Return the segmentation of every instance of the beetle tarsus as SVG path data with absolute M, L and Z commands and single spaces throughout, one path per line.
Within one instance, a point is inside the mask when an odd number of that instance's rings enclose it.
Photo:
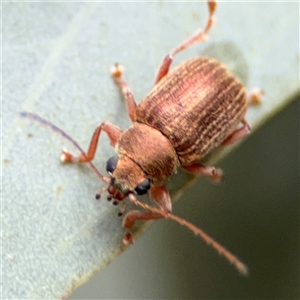
M 120 63 L 115 63 L 111 68 L 111 73 L 114 78 L 120 78 L 123 74 L 125 69 L 124 69 L 123 65 L 119 64 Z
M 61 155 L 60 154 L 60 159 L 62 163 L 73 163 L 78 162 L 78 159 L 66 149 L 63 149 Z

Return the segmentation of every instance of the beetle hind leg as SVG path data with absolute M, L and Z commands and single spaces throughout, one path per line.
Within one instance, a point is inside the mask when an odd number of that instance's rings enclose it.
M 226 146 L 234 143 L 238 141 L 251 132 L 251 130 L 250 126 L 246 120 L 245 121 L 245 117 L 241 122 L 243 125 L 242 127 L 236 130 L 230 135 L 222 142 L 222 146 Z M 247 96 L 248 106 L 253 106 L 261 104 L 261 99 L 264 95 L 264 91 L 261 89 L 256 87 L 251 89 Z
M 197 162 L 187 166 L 181 166 L 184 170 L 196 176 L 206 176 L 210 178 L 212 180 L 216 182 L 218 182 L 222 180 L 223 176 L 223 171 L 220 169 L 216 168 L 212 166 L 205 166 Z

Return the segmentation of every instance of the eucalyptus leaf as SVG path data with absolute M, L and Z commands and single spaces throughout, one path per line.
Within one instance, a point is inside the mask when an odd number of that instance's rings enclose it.
M 19 114 L 23 110 L 34 112 L 51 121 L 70 134 L 83 148 L 87 148 L 94 128 L 104 120 L 112 122 L 125 130 L 130 124 L 124 104 L 110 77 L 109 71 L 112 64 L 118 61 L 125 66 L 125 74 L 138 103 L 152 88 L 155 73 L 165 54 L 199 26 L 204 26 L 207 15 L 206 3 L 189 3 L 148 2 L 134 3 L 116 2 L 3 2 L 2 7 L 2 95 L 3 99 L 2 120 L 3 128 L 2 151 L 3 184 L 2 193 L 2 295 L 3 299 L 59 299 L 65 297 L 124 250 L 122 220 L 117 215 L 118 209 L 106 201 L 96 202 L 93 197 L 103 185 L 88 166 L 62 165 L 59 160 L 60 149 L 65 147 L 76 152 L 66 140 L 44 126 L 22 119 Z M 206 54 L 217 57 L 242 79 L 248 89 L 257 86 L 265 91 L 262 105 L 248 110 L 247 119 L 254 131 L 290 102 L 299 91 L 298 73 L 299 59 L 297 39 L 298 33 L 298 3 L 249 2 L 231 3 L 220 2 L 217 8 L 216 23 L 212 29 L 208 43 L 196 46 L 177 56 L 173 65 L 189 57 Z M 106 137 L 101 137 L 94 164 L 104 173 L 106 160 L 114 154 Z M 172 195 L 177 197 L 194 178 L 180 171 L 167 183 Z M 233 148 L 227 148 L 217 155 L 218 160 Z M 142 224 L 135 228 L 136 233 L 140 232 Z

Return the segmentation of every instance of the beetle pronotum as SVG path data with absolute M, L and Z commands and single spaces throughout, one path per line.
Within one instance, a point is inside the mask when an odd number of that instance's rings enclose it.
M 124 238 L 124 243 L 131 243 L 133 239 L 130 231 L 136 220 L 151 220 L 163 218 L 170 218 L 191 229 L 195 234 L 199 235 L 232 263 L 242 274 L 247 275 L 247 267 L 227 250 L 216 242 L 200 229 L 180 218 L 171 214 L 172 207 L 171 198 L 164 182 L 180 167 L 197 176 L 203 175 L 218 181 L 222 175 L 222 171 L 211 166 L 205 166 L 198 161 L 216 147 L 222 145 L 226 145 L 236 142 L 250 132 L 250 128 L 245 119 L 245 114 L 252 98 L 248 96 L 242 83 L 219 62 L 213 58 L 205 57 L 192 58 L 182 63 L 169 72 L 170 66 L 175 55 L 196 43 L 206 40 L 209 31 L 213 23 L 213 18 L 216 7 L 216 0 L 208 1 L 209 16 L 204 30 L 197 31 L 171 51 L 164 59 L 160 67 L 152 90 L 138 106 L 129 87 L 123 77 L 123 67 L 117 63 L 112 69 L 112 76 L 126 102 L 129 116 L 133 124 L 129 129 L 123 131 L 115 125 L 108 122 L 101 123 L 94 132 L 87 152 L 83 151 L 73 139 L 58 127 L 34 114 L 23 112 L 22 116 L 29 117 L 49 126 L 74 144 L 80 152 L 78 157 L 63 149 L 61 156 L 62 162 L 71 162 L 88 163 L 102 180 L 108 184 L 108 188 L 103 188 L 96 196 L 97 200 L 105 189 L 108 193 L 107 199 L 116 204 L 128 198 L 137 205 L 141 206 L 147 210 L 131 210 L 126 213 L 123 220 L 123 226 L 127 229 Z M 103 130 L 108 135 L 111 145 L 116 149 L 118 156 L 111 157 L 107 162 L 106 169 L 109 176 L 103 176 L 92 163 L 97 148 L 99 136 Z M 136 195 L 147 194 L 158 204 L 159 209 L 142 203 L 137 200 Z

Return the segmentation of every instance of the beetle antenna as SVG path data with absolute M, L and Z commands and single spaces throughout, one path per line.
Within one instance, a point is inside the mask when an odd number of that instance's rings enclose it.
M 201 237 L 207 244 L 211 246 L 221 255 L 227 259 L 230 263 L 234 265 L 239 272 L 244 276 L 248 276 L 248 270 L 247 266 L 243 263 L 232 253 L 226 249 L 207 234 L 201 229 L 189 222 L 184 219 L 170 213 L 168 213 L 156 208 L 141 202 L 132 194 L 130 193 L 129 198 L 134 204 L 143 208 L 162 215 L 165 218 L 171 219 L 181 225 L 186 227 L 192 231 L 196 235 Z
M 38 122 L 45 126 L 49 127 L 54 131 L 58 133 L 64 138 L 73 144 L 75 148 L 76 148 L 80 151 L 83 156 L 86 156 L 86 153 L 84 151 L 74 139 L 69 135 L 57 126 L 51 122 L 47 120 L 44 119 L 36 114 L 24 111 L 24 112 L 19 113 L 21 117 L 30 119 Z M 106 177 L 102 175 L 94 165 L 92 162 L 87 162 L 99 178 L 103 181 L 107 183 L 109 182 L 109 178 Z
M 98 200 L 101 198 L 102 193 L 107 191 L 107 187 L 102 187 L 95 196 L 95 199 Z

